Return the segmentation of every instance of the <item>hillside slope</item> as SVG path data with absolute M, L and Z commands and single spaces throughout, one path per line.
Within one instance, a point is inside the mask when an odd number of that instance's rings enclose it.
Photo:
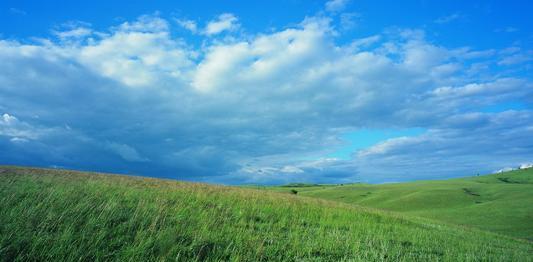
M 20 260 L 89 260 L 145 261 L 166 260 L 192 261 L 196 260 L 225 261 L 299 260 L 330 261 L 348 260 L 363 261 L 389 260 L 456 261 L 493 260 L 526 261 L 531 260 L 533 245 L 527 242 L 481 231 L 456 227 L 381 211 L 328 201 L 265 191 L 154 179 L 56 170 L 10 167 L 0 167 L 0 259 L 5 261 Z
M 358 184 L 331 186 L 316 186 L 296 189 L 302 195 L 371 207 L 439 220 L 444 222 L 473 227 L 515 237 L 533 240 L 533 168 L 504 173 L 457 179 L 376 185 Z M 289 192 L 293 187 L 276 187 L 271 190 Z

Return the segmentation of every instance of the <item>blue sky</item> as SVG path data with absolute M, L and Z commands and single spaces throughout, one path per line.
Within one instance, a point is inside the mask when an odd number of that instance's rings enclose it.
M 1 1 L 0 10 L 0 163 L 112 172 L 228 184 L 254 183 L 271 184 L 294 182 L 334 183 L 361 182 L 375 183 L 456 177 L 488 172 L 533 162 L 533 86 L 531 76 L 533 61 L 532 5 L 526 1 L 305 1 L 194 1 L 179 3 L 168 1 Z
M 345 145 L 339 148 L 332 153 L 328 155 L 328 157 L 340 159 L 347 160 L 351 159 L 352 155 L 360 150 L 367 148 L 386 140 L 394 138 L 403 137 L 416 136 L 422 134 L 425 130 L 420 128 L 398 129 L 391 128 L 382 130 L 378 129 L 362 129 L 355 131 L 346 133 L 340 137 L 344 141 Z

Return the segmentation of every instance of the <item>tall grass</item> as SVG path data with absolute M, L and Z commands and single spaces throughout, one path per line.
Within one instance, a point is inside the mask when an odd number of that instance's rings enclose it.
M 380 261 L 384 260 L 395 261 L 480 261 L 525 261 L 530 260 L 533 249 L 531 243 L 484 232 L 449 226 L 422 219 L 409 218 L 397 214 L 293 195 L 246 189 L 133 177 L 11 167 L 1 167 L 0 172 L 0 258 L 4 261 L 22 260 L 91 261 L 111 260 L 120 261 L 303 261 Z

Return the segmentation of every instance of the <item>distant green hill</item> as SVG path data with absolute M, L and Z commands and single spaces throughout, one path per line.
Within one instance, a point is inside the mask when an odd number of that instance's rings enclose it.
M 0 260 L 13 261 L 201 261 L 400 261 L 532 261 L 533 243 L 475 229 L 466 228 L 400 214 L 336 202 L 259 190 L 145 178 L 56 170 L 10 167 L 0 167 Z M 496 189 L 481 189 L 481 185 L 499 184 L 489 178 L 463 180 L 470 193 L 461 190 L 461 197 L 442 193 L 443 202 L 481 201 L 480 206 L 501 195 L 515 194 L 512 187 L 503 193 Z M 345 193 L 358 191 L 358 197 L 354 193 L 347 194 L 346 198 L 375 198 L 376 203 L 387 195 L 369 186 L 349 185 Z M 404 194 L 382 205 L 393 207 L 402 198 L 415 199 L 417 194 L 402 190 Z M 420 200 L 412 204 L 420 209 L 415 212 L 423 213 L 428 203 Z M 509 211 L 523 206 L 508 202 L 505 208 Z M 422 182 L 411 186 L 439 185 L 439 182 Z M 530 191 L 517 194 L 530 200 Z M 333 192 L 344 192 L 341 188 L 328 188 Z M 304 194 L 319 194 L 319 189 Z M 509 181 L 518 182 L 518 178 L 509 177 Z M 501 182 L 510 187 L 517 184 Z M 531 209 L 513 211 L 526 213 Z M 462 209 L 458 203 L 456 209 Z
M 404 213 L 405 214 L 439 220 L 447 223 L 473 227 L 515 237 L 533 240 L 533 168 L 496 174 L 457 179 L 374 185 L 364 184 L 336 185 L 296 188 L 298 195 L 314 197 Z M 284 192 L 289 192 L 289 188 L 283 187 L 273 187 L 269 190 Z

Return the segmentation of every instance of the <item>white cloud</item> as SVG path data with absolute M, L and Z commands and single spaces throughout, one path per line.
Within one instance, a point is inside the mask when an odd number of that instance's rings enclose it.
M 533 87 L 530 83 L 525 82 L 524 80 L 511 78 L 502 78 L 494 82 L 484 83 L 478 83 L 468 84 L 464 86 L 454 87 L 447 86 L 445 87 L 440 87 L 432 91 L 435 96 L 444 99 L 449 99 L 453 97 L 457 98 L 470 96 L 471 97 L 477 97 L 489 95 L 495 95 L 502 94 L 500 95 L 512 94 L 516 90 L 520 90 L 519 86 Z
M 338 12 L 344 10 L 346 6 L 349 2 L 349 0 L 331 0 L 327 2 L 326 1 L 325 7 L 327 11 L 332 12 Z
M 305 172 L 301 169 L 297 167 L 293 166 L 284 166 L 280 171 L 284 173 L 303 173 Z
M 16 143 L 24 143 L 29 141 L 28 139 L 24 138 L 16 137 L 14 137 L 10 139 L 11 142 Z
M 91 29 L 83 27 L 78 27 L 80 28 L 75 28 L 70 30 L 64 31 L 57 31 L 53 32 L 62 40 L 75 39 L 83 38 L 88 36 L 91 35 L 92 31 Z
M 2 116 L 2 122 L 3 124 L 7 124 L 9 125 L 14 123 L 18 121 L 18 119 L 17 118 L 6 113 L 5 112 Z
M 230 13 L 225 13 L 218 16 L 217 19 L 211 21 L 207 24 L 203 33 L 209 36 L 214 35 L 221 33 L 225 31 L 232 31 L 236 30 L 239 26 L 237 17 L 234 15 Z
M 259 36 L 250 42 L 241 42 L 224 45 L 216 45 L 209 49 L 204 60 L 198 66 L 193 82 L 194 87 L 204 92 L 223 87 L 231 87 L 235 85 L 249 84 L 250 88 L 255 85 L 267 79 L 278 81 L 285 76 L 290 77 L 287 73 L 291 70 L 300 70 L 304 62 L 317 63 L 316 58 L 320 58 L 320 51 L 325 55 L 329 53 L 324 45 L 324 37 L 329 29 L 323 21 L 310 21 L 303 22 L 300 29 L 289 29 L 270 35 Z
M 175 19 L 176 23 L 185 29 L 193 33 L 195 33 L 198 31 L 198 27 L 196 22 L 192 20 L 184 19 Z
M 32 126 L 24 122 L 19 121 L 17 118 L 9 114 L 4 113 L 0 119 L 0 136 L 10 137 L 12 142 L 14 142 L 31 139 L 37 139 L 40 135 L 38 130 Z
M 375 35 L 371 36 L 359 39 L 352 41 L 351 46 L 352 47 L 358 50 L 364 48 L 366 48 L 372 45 L 377 43 L 381 40 L 381 36 L 379 35 Z
M 74 58 L 105 76 L 116 80 L 128 86 L 137 87 L 155 86 L 159 81 L 167 78 L 179 80 L 183 78 L 185 68 L 191 64 L 189 59 L 190 55 L 183 45 L 178 41 L 171 39 L 166 22 L 160 18 L 143 16 L 140 20 L 132 23 L 125 22 L 115 32 L 99 41 L 93 41 L 92 43 L 75 50 Z
M 150 33 L 165 32 L 169 30 L 169 25 L 167 21 L 161 18 L 157 15 L 144 15 L 139 17 L 136 21 L 132 22 L 125 22 L 118 26 L 115 30 L 122 32 L 137 32 Z
M 498 62 L 499 65 L 512 65 L 524 63 L 528 62 L 533 61 L 533 51 L 526 53 L 521 53 L 508 56 L 505 57 Z
M 533 167 L 533 163 L 523 163 L 516 167 L 507 167 L 499 169 L 493 172 L 494 173 L 498 173 L 509 172 L 509 171 L 525 169 L 531 168 Z
M 504 167 L 506 168 L 499 169 L 494 171 L 494 173 L 500 173 L 512 171 L 515 169 L 511 167 Z
M 429 44 L 424 41 L 416 40 L 411 40 L 407 42 L 404 48 L 404 64 L 409 68 L 413 70 L 425 70 L 428 68 L 434 68 L 441 65 L 445 60 L 449 58 L 449 51 L 441 47 Z
M 400 137 L 398 138 L 389 139 L 387 140 L 379 143 L 369 148 L 362 150 L 358 152 L 358 156 L 363 156 L 384 154 L 388 153 L 393 150 L 397 147 L 399 147 L 403 146 L 407 144 L 410 145 L 414 144 L 418 142 L 420 138 L 418 137 Z
M 533 163 L 524 163 L 520 165 L 519 168 L 520 169 L 524 169 L 531 168 L 533 167 Z
M 206 55 L 206 59 L 201 63 L 199 64 L 192 83 L 194 87 L 201 91 L 205 92 L 210 91 L 219 86 L 226 86 L 228 81 L 235 78 L 235 74 L 231 77 L 227 77 L 228 75 L 237 73 L 236 67 L 250 60 L 250 52 L 248 43 L 239 43 L 229 46 L 218 46 L 211 48 L 211 51 Z

